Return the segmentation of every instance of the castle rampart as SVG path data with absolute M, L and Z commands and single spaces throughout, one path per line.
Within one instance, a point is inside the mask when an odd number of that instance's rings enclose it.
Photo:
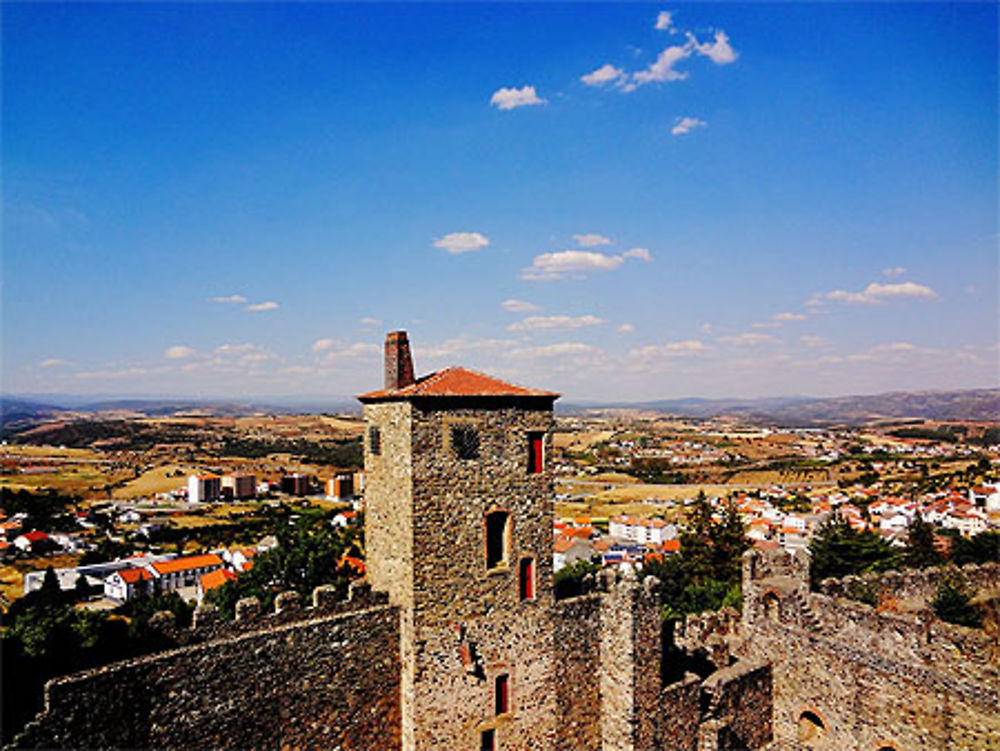
M 400 724 L 398 610 L 356 589 L 351 602 L 330 602 L 328 590 L 317 590 L 313 608 L 289 607 L 296 598 L 278 598 L 283 610 L 264 616 L 251 601 L 242 601 L 243 618 L 233 623 L 220 623 L 209 609 L 200 609 L 201 622 L 192 629 L 174 629 L 167 618 L 159 619 L 166 632 L 189 645 L 50 681 L 46 686 L 44 711 L 14 740 L 17 748 L 191 748 L 220 749 L 287 748 L 398 749 Z
M 808 555 L 766 555 L 751 550 L 744 559 L 743 655 L 768 661 L 773 665 L 775 737 L 808 743 L 810 748 L 865 751 L 883 749 L 995 749 L 1000 730 L 996 636 L 940 622 L 926 609 L 917 614 L 885 612 L 856 601 L 808 591 Z M 982 567 L 980 586 L 997 586 L 989 574 L 996 567 Z M 908 587 L 906 574 L 887 577 L 896 588 Z M 827 583 L 825 591 L 844 591 L 843 584 Z M 926 573 L 912 578 L 923 583 Z

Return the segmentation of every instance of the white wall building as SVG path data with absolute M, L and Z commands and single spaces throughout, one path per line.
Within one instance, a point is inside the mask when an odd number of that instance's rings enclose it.
M 204 474 L 200 475 L 191 475 L 188 479 L 188 500 L 192 502 L 206 502 L 215 501 L 219 499 L 221 495 L 221 482 L 219 476 L 212 474 Z

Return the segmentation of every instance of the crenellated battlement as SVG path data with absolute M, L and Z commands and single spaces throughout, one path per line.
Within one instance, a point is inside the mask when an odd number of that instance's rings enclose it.
M 398 747 L 400 727 L 399 658 L 399 611 L 362 583 L 354 585 L 347 600 L 337 599 L 333 588 L 317 588 L 311 607 L 300 607 L 297 596 L 279 595 L 274 613 L 264 615 L 255 601 L 243 600 L 235 622 L 220 622 L 214 608 L 200 608 L 193 628 L 177 629 L 168 615 L 156 615 L 158 626 L 178 637 L 179 647 L 52 680 L 45 687 L 45 709 L 13 742 L 17 748 L 206 748 L 231 749 L 291 747 L 310 748 L 370 748 L 374 738 L 387 748 Z M 351 707 L 363 707 L 365 711 L 344 711 Z
M 783 738 L 808 737 L 816 748 L 950 748 L 987 749 L 1000 731 L 995 708 L 1000 702 L 1000 646 L 996 633 L 941 622 L 928 605 L 942 577 L 956 570 L 979 592 L 995 592 L 1000 584 L 1000 566 L 990 564 L 952 569 L 927 569 L 828 579 L 820 583 L 818 593 L 809 589 L 809 555 L 751 551 L 744 556 L 743 655 L 772 662 L 774 672 L 776 736 Z M 876 606 L 847 597 L 866 598 Z
M 374 592 L 368 582 L 362 579 L 350 583 L 345 597 L 336 586 L 326 585 L 315 587 L 308 605 L 303 605 L 299 592 L 287 591 L 279 593 L 275 598 L 273 611 L 266 613 L 257 597 L 240 599 L 236 604 L 234 620 L 221 619 L 216 606 L 201 603 L 194 611 L 192 624 L 187 627 L 178 626 L 173 612 L 162 611 L 153 615 L 149 623 L 152 630 L 160 635 L 162 644 L 180 646 L 233 637 L 243 634 L 315 619 L 319 617 L 346 613 L 387 604 L 389 599 L 385 593 Z
M 970 564 L 960 567 L 931 567 L 923 569 L 893 570 L 856 576 L 823 579 L 819 584 L 819 592 L 836 597 L 855 597 L 858 592 L 866 593 L 885 607 L 906 610 L 918 610 L 919 606 L 932 600 L 943 577 L 953 571 L 958 571 L 970 587 L 981 592 L 1000 594 L 1000 563 L 990 562 L 983 564 Z

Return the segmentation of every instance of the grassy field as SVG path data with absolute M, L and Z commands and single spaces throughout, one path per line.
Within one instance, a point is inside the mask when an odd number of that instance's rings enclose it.
M 186 485 L 187 477 L 200 471 L 196 466 L 170 464 L 149 470 L 138 477 L 128 482 L 124 486 L 113 489 L 112 498 L 121 499 L 147 496 L 171 491 Z M 177 475 L 178 470 L 183 474 Z
M 606 430 L 601 431 L 558 432 L 553 435 L 553 444 L 554 448 L 563 449 L 567 449 L 571 451 L 579 451 L 587 449 L 594 444 L 609 440 L 614 435 L 614 431 Z

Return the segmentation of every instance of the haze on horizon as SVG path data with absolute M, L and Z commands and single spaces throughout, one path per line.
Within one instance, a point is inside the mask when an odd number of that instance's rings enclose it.
M 414 4 L 6 5 L 3 16 L 3 393 L 207 396 L 349 396 L 379 385 L 384 331 L 407 329 L 419 375 L 455 363 L 565 394 L 567 400 L 631 401 L 680 397 L 823 396 L 997 386 L 997 5 L 987 4 L 475 5 Z

